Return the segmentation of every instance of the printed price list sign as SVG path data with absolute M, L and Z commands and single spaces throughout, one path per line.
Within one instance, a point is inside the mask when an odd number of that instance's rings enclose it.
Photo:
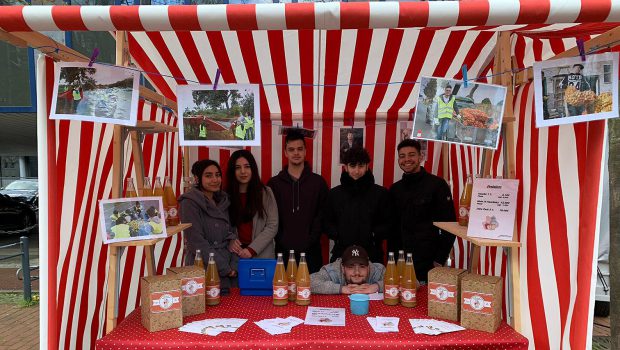
M 473 187 L 468 230 L 467 236 L 489 239 L 506 240 L 513 240 L 517 197 L 519 181 L 512 179 L 475 179 Z

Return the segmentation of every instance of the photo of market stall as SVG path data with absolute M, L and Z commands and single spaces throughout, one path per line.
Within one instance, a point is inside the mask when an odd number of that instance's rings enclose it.
M 536 129 L 532 64 L 536 61 L 579 56 L 575 36 L 584 37 L 586 51 L 610 46 L 616 50 L 620 34 L 618 10 L 599 1 L 585 6 L 565 6 L 561 2 L 507 1 L 476 0 L 435 2 L 371 2 L 148 6 L 11 6 L 0 12 L 0 39 L 13 44 L 38 48 L 37 77 L 41 210 L 41 343 L 52 349 L 185 348 L 248 348 L 275 349 L 313 347 L 343 349 L 362 344 L 397 348 L 584 349 L 591 347 L 602 182 L 607 140 L 607 120 L 600 120 Z M 497 334 L 467 330 L 458 335 L 422 336 L 401 324 L 410 316 L 426 317 L 425 306 L 399 312 L 401 327 L 400 333 L 374 333 L 365 319 L 347 315 L 347 327 L 327 331 L 298 325 L 292 333 L 276 338 L 267 333 L 241 332 L 255 326 L 249 321 L 235 333 L 212 336 L 183 334 L 176 329 L 150 333 L 140 323 L 140 278 L 164 274 L 167 268 L 182 265 L 184 250 L 182 228 L 167 231 L 168 238 L 145 245 L 102 245 L 96 200 L 122 197 L 124 178 L 136 177 L 140 189 L 143 177 L 170 176 L 175 193 L 182 194 L 182 181 L 193 161 L 209 158 L 226 165 L 232 150 L 219 147 L 179 147 L 178 85 L 216 84 L 216 71 L 221 70 L 220 84 L 257 84 L 259 92 L 260 146 L 247 147 L 260 165 L 261 179 L 269 179 L 285 166 L 281 128 L 296 126 L 316 131 L 314 139 L 305 139 L 309 164 L 331 187 L 338 185 L 342 170 L 338 163 L 341 128 L 364 128 L 364 146 L 373 158 L 372 168 L 376 183 L 388 187 L 402 177 L 395 150 L 401 135 L 400 122 L 411 122 L 421 93 L 421 76 L 445 78 L 462 85 L 464 65 L 471 81 L 505 87 L 502 113 L 497 115 L 498 101 L 464 101 L 460 121 L 463 130 L 448 129 L 447 138 L 460 138 L 459 144 L 429 140 L 423 167 L 451 183 L 452 198 L 459 198 L 468 174 L 515 179 L 520 181 L 513 241 L 488 246 L 460 236 L 455 242 L 450 266 L 500 278 L 503 282 L 502 322 Z M 97 123 L 49 119 L 55 60 L 88 62 L 90 58 L 74 51 L 42 34 L 46 31 L 110 31 L 117 41 L 116 66 L 135 66 L 156 90 L 141 87 L 136 128 Z M 268 306 L 232 294 L 227 312 L 213 311 L 213 317 L 254 317 Z M 425 116 L 416 120 L 412 136 L 431 127 Z M 487 128 L 484 138 L 465 129 L 483 124 Z M 289 305 L 286 310 L 300 317 L 302 308 Z M 445 230 L 458 233 L 456 222 Z M 323 237 L 324 252 L 328 251 L 328 239 Z

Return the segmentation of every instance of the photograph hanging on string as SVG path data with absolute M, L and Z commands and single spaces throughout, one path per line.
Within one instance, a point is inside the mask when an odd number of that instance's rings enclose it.
M 340 150 L 339 154 L 340 164 L 344 164 L 343 161 L 346 154 L 349 150 L 355 147 L 363 147 L 363 142 L 364 128 L 345 127 L 341 127 L 339 131 L 340 135 Z
M 421 77 L 419 96 L 415 111 L 412 134 L 413 138 L 433 141 L 471 145 L 485 148 L 496 149 L 499 141 L 499 132 L 503 117 L 507 89 L 503 86 L 470 82 L 465 86 L 464 81 L 430 77 Z
M 399 124 L 400 128 L 399 137 L 399 143 L 406 139 L 417 139 L 412 135 L 413 125 L 413 121 L 401 121 Z M 417 141 L 419 141 L 421 146 L 421 153 L 425 161 L 428 148 L 428 141 L 421 139 Z
M 618 52 L 587 55 L 583 61 L 581 57 L 574 57 L 536 62 L 533 66 L 534 72 L 536 127 L 543 127 L 619 117 L 618 116 Z
M 260 146 L 259 90 L 257 85 L 225 84 L 219 84 L 215 90 L 212 85 L 181 85 L 177 87 L 178 108 L 180 112 L 179 125 L 180 137 L 179 144 L 185 146 L 220 146 L 224 147 L 237 146 Z
M 103 238 L 103 242 L 107 244 L 119 242 L 163 238 L 167 237 L 164 213 L 162 199 L 159 197 L 133 197 L 129 198 L 102 200 L 99 201 L 100 222 Z
M 135 126 L 137 122 L 137 114 L 139 94 L 139 72 L 118 67 L 98 64 L 89 67 L 87 63 L 67 62 L 55 63 L 55 80 L 51 108 L 50 119 L 54 119 L 88 121 L 129 126 Z

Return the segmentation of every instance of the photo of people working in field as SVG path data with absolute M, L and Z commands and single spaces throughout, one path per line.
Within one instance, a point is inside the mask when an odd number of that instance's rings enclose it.
M 185 85 L 179 87 L 177 91 L 179 106 L 182 116 L 179 120 L 180 140 L 180 145 L 207 146 L 260 146 L 260 124 L 257 87 L 252 85 L 221 85 L 215 89 L 210 85 Z
M 138 91 L 139 83 L 139 73 L 135 71 L 117 67 L 94 64 L 91 68 L 87 63 L 58 63 L 56 67 L 56 80 L 52 102 L 52 112 L 49 118 L 56 119 L 65 119 L 118 124 L 135 127 L 137 119 Z

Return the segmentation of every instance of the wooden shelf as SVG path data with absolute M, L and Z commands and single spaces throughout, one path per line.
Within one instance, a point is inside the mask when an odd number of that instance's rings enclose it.
M 136 127 L 127 127 L 128 130 L 133 130 L 140 131 L 147 134 L 159 133 L 172 132 L 178 132 L 178 128 L 158 122 L 154 121 L 137 121 Z
M 175 226 L 166 226 L 167 236 L 162 238 L 143 240 L 130 241 L 111 243 L 110 246 L 114 246 L 118 247 L 125 246 L 147 246 L 156 244 L 156 243 L 172 236 L 192 226 L 192 224 L 188 223 L 182 223 Z
M 484 246 L 507 247 L 521 247 L 521 243 L 517 241 L 510 241 L 487 239 L 467 236 L 467 227 L 461 226 L 456 222 L 434 222 L 433 224 L 437 227 L 445 231 L 449 232 L 478 246 Z

